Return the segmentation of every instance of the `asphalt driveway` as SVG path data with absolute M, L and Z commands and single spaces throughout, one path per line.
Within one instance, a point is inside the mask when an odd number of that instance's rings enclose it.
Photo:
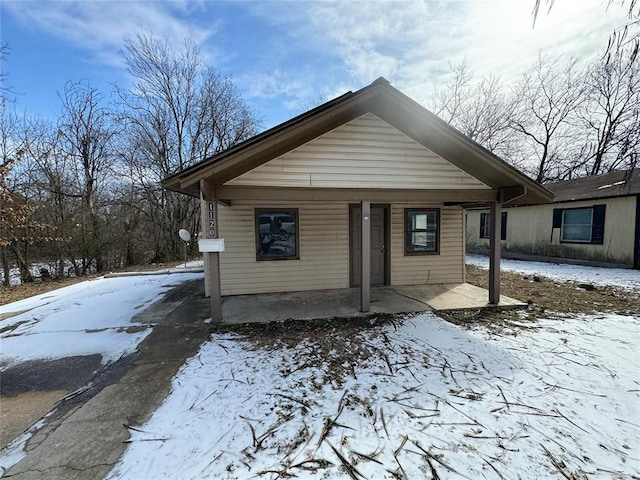
M 137 351 L 101 367 L 99 355 L 78 356 L 49 361 L 36 361 L 24 362 L 4 371 L 2 377 L 2 442 L 3 446 L 28 428 L 37 420 L 44 416 L 42 424 L 26 443 L 26 457 L 3 473 L 5 478 L 26 479 L 88 479 L 102 478 L 112 467 L 125 450 L 130 428 L 143 423 L 164 399 L 170 388 L 172 378 L 186 359 L 195 354 L 209 334 L 209 326 L 203 322 L 209 315 L 209 301 L 204 298 L 204 286 L 201 279 L 181 284 L 135 317 L 135 322 L 154 326 L 153 331 L 138 346 Z

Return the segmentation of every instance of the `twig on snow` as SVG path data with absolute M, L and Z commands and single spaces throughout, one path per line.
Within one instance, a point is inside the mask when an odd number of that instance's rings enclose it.
M 305 470 L 314 471 L 321 469 L 325 469 L 329 467 L 334 465 L 333 463 L 327 460 L 323 459 L 309 459 L 296 464 L 290 466 L 290 468 L 297 468 Z
M 480 457 L 498 476 L 501 480 L 506 480 L 505 478 L 495 466 L 490 462 L 486 459 L 484 457 L 480 456 Z
M 272 395 L 281 397 L 300 404 L 307 408 L 307 409 L 311 409 L 311 407 L 308 403 L 290 396 L 284 394 L 278 393 L 274 393 L 276 394 L 272 394 Z
M 379 455 L 380 451 L 376 452 L 374 452 L 371 454 L 364 454 L 356 451 L 352 451 L 352 455 L 353 454 L 361 458 L 363 458 L 376 463 L 383 465 L 383 463 L 375 458 L 375 457 Z
M 510 409 L 510 405 L 506 398 L 502 389 L 499 385 L 496 385 L 499 390 L 501 395 L 504 400 L 505 404 L 507 407 L 507 409 Z
M 562 461 L 558 461 L 548 449 L 542 444 L 540 444 L 542 448 L 550 459 L 552 463 L 558 470 L 562 475 L 564 477 L 568 480 L 580 480 L 587 479 L 587 477 L 582 475 L 575 474 L 570 472 L 566 472 L 565 469 L 566 465 Z
M 382 405 L 380 408 L 380 415 L 383 427 L 387 436 L 388 438 L 389 436 L 389 435 L 385 419 Z
M 432 474 L 436 473 L 436 476 L 433 478 L 439 478 L 432 465 L 429 459 L 432 459 L 447 469 L 452 472 L 461 475 L 456 470 L 444 462 L 439 458 L 431 453 L 420 445 L 418 441 L 412 440 L 412 442 L 416 447 L 422 451 L 427 458 L 427 460 L 432 470 Z
M 397 457 L 398 455 L 404 447 L 408 439 L 408 436 L 405 434 L 402 440 L 400 445 L 394 452 L 394 456 Z
M 552 411 L 555 411 L 558 415 L 566 420 L 573 425 L 581 430 L 586 433 L 591 433 L 586 430 L 578 425 L 563 414 L 561 413 L 557 407 Z
M 391 375 L 395 374 L 394 373 L 391 363 L 387 354 L 383 353 L 382 355 L 389 369 Z
M 336 455 L 339 459 L 342 465 L 353 480 L 359 480 L 358 477 L 365 478 L 354 466 L 350 464 L 342 454 L 332 445 L 328 442 L 327 442 Z

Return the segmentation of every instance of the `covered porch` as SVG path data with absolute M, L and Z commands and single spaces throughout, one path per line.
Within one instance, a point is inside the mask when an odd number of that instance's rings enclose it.
M 443 284 L 371 287 L 370 309 L 366 313 L 361 310 L 360 288 L 355 288 L 279 293 L 243 295 L 223 297 L 222 306 L 223 323 L 230 324 L 253 323 L 263 323 L 288 320 L 311 320 L 327 318 L 346 318 L 368 316 L 379 314 L 394 314 L 465 309 L 494 308 L 521 308 L 527 304 L 502 295 L 497 305 L 488 303 L 488 290 L 466 283 L 458 284 Z

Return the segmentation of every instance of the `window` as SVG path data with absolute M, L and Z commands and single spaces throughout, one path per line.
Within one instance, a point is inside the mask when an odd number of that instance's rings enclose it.
M 490 213 L 481 213 L 480 220 L 480 238 L 490 238 Z M 506 240 L 507 216 L 507 212 L 501 212 L 501 240 Z
M 414 254 L 427 254 L 438 253 L 439 249 L 439 210 L 435 209 L 428 210 L 410 209 L 405 209 L 405 254 L 409 255 Z
M 298 209 L 255 209 L 255 216 L 256 240 L 256 260 L 278 260 L 299 259 L 298 240 Z
M 603 244 L 604 235 L 605 205 L 596 205 L 592 207 L 565 209 L 554 209 L 553 220 L 553 228 L 560 228 L 560 241 L 564 243 L 578 243 Z

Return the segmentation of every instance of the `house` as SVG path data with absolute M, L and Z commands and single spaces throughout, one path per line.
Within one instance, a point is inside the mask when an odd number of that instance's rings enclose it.
M 204 228 L 200 249 L 205 252 L 206 289 L 211 298 L 213 319 L 221 320 L 221 297 L 235 295 L 360 287 L 360 311 L 369 311 L 371 285 L 449 284 L 465 282 L 464 206 L 490 204 L 495 222 L 500 220 L 501 205 L 548 203 L 553 197 L 547 190 L 478 145 L 380 78 L 367 87 L 341 96 L 165 179 L 164 188 L 201 198 Z M 497 305 L 500 299 L 499 248 L 493 248 L 489 302 Z
M 640 170 L 616 171 L 601 175 L 551 183 L 544 186 L 554 194 L 553 204 L 541 205 L 529 205 L 505 208 L 502 214 L 501 244 L 504 255 L 532 258 L 542 257 L 617 265 L 627 267 L 640 268 Z M 489 247 L 488 209 L 468 210 L 466 215 L 467 249 L 471 252 L 486 252 Z

